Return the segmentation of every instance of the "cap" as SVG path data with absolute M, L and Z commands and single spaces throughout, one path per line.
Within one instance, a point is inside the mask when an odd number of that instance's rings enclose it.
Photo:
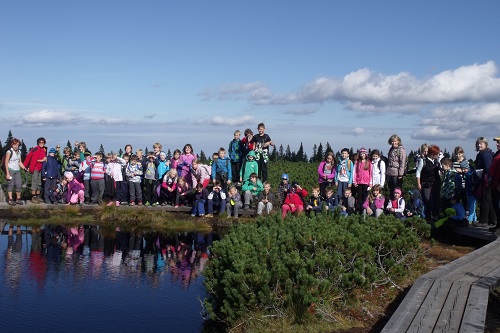
M 92 155 L 90 151 L 89 150 L 85 150 L 84 155 L 84 156 L 88 156 Z
M 288 180 L 289 179 L 289 175 L 287 173 L 283 173 L 281 176 L 281 179 L 284 180 Z
M 50 148 L 49 153 L 50 155 L 50 153 L 54 153 L 55 154 L 56 153 L 56 149 L 54 148 Z
M 361 153 L 365 153 L 366 155 L 367 151 L 365 147 L 361 147 L 358 152 Z
M 500 141 L 500 136 L 493 138 L 493 141 L 498 141 L 496 142 Z

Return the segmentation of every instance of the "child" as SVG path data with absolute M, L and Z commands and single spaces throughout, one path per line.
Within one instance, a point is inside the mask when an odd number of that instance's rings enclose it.
M 352 162 L 349 158 L 349 151 L 346 147 L 341 150 L 341 158 L 340 162 L 337 167 L 337 171 L 335 177 L 335 184 L 337 187 L 337 196 L 342 197 L 346 189 L 351 187 L 353 179 L 353 169 Z
M 163 177 L 170 168 L 171 161 L 167 160 L 167 155 L 164 151 L 160 151 L 159 158 L 155 159 L 157 172 L 158 174 L 158 178 L 156 179 L 162 179 Z
M 255 151 L 250 151 L 246 156 L 242 166 L 239 173 L 239 180 L 242 184 L 243 183 L 250 179 L 250 174 L 254 173 L 258 174 L 258 162 L 255 160 L 256 156 Z
M 178 167 L 181 167 L 180 171 L 179 176 L 184 177 L 191 187 L 193 187 L 192 178 L 190 175 L 191 168 L 192 164 L 192 162 L 196 157 L 194 154 L 193 150 L 192 145 L 188 143 L 184 146 L 183 151 L 183 152 L 180 157 Z
M 355 211 L 355 199 L 352 195 L 351 187 L 350 189 L 349 187 L 345 189 L 340 201 L 341 211 L 341 215 L 346 216 L 347 216 L 354 213 Z
M 208 196 L 208 212 L 207 217 L 213 217 L 214 208 L 218 209 L 218 213 L 222 213 L 226 211 L 226 194 L 222 189 L 221 185 L 219 181 L 215 181 L 212 191 Z
M 145 166 L 143 170 L 144 179 L 143 184 L 144 182 L 144 197 L 146 206 L 156 206 L 158 201 L 157 187 L 158 179 L 157 163 L 156 161 L 155 152 L 148 152 L 148 158 Z
M 406 215 L 407 217 L 411 217 L 416 216 L 421 218 L 425 218 L 425 206 L 422 200 L 421 199 L 421 195 L 419 190 L 418 189 L 414 189 L 409 191 L 410 198 L 407 210 L 406 211 Z
M 174 205 L 176 197 L 177 181 L 178 181 L 177 174 L 177 170 L 172 167 L 164 177 L 163 176 L 160 192 L 160 204 L 165 207 L 167 204 Z
M 119 207 L 121 202 L 126 202 L 128 194 L 126 189 L 127 187 L 124 182 L 122 167 L 126 165 L 126 161 L 122 158 L 118 157 L 116 153 L 110 153 L 109 156 L 109 162 L 106 169 L 106 173 L 111 177 L 114 183 L 115 192 L 115 196 L 112 201 L 108 202 L 108 206 L 115 204 Z
M 44 137 L 37 138 L 37 147 L 32 148 L 26 157 L 23 163 L 32 175 L 31 196 L 32 194 L 31 203 L 36 204 L 40 204 L 42 201 L 40 197 L 41 188 L 42 184 L 42 165 L 47 159 L 46 155 L 47 149 L 45 146 L 46 141 Z
M 136 155 L 132 155 L 130 158 L 130 162 L 127 167 L 126 174 L 129 177 L 128 184 L 130 200 L 130 206 L 135 206 L 137 199 L 137 205 L 142 206 L 142 193 L 141 184 L 143 172 L 142 165 L 138 163 L 138 159 Z
M 231 171 L 230 162 L 229 158 L 225 157 L 225 148 L 221 147 L 218 152 L 218 158 L 213 161 L 212 168 L 212 179 L 213 181 L 217 180 L 221 183 L 224 190 L 226 190 L 228 185 L 231 184 L 232 175 Z
M 251 129 L 247 128 L 244 132 L 244 136 L 241 140 L 242 150 L 242 160 L 245 159 L 246 155 L 255 148 L 255 144 L 252 141 L 253 136 L 253 132 Z
M 268 216 L 271 212 L 273 208 L 273 204 L 275 201 L 275 197 L 273 193 L 271 191 L 271 184 L 267 181 L 263 183 L 263 190 L 259 195 L 258 200 L 257 198 L 258 203 L 257 210 L 257 215 L 261 216 L 264 210 L 264 208 Z
M 325 196 L 323 199 L 323 200 L 325 203 L 325 209 L 328 211 L 333 212 L 333 211 L 338 204 L 338 197 L 335 195 L 334 194 L 333 187 L 330 186 L 325 189 Z
M 90 190 L 91 186 L 90 183 L 91 177 L 92 159 L 92 155 L 90 151 L 88 150 L 83 151 L 84 159 L 80 164 L 79 169 L 79 173 L 83 173 L 83 182 L 85 189 L 84 188 L 85 194 L 85 203 L 88 204 L 90 203 Z M 80 143 L 80 146 L 82 146 L 82 143 Z
M 289 183 L 289 176 L 286 172 L 281 175 L 281 181 L 279 185 L 278 186 L 278 192 L 277 190 L 278 196 L 278 203 L 279 207 L 283 207 L 282 206 L 289 190 L 290 192 L 291 187 Z
M 282 206 L 282 218 L 286 218 L 287 212 L 290 212 L 298 216 L 304 209 L 304 199 L 309 193 L 304 189 L 297 183 L 293 181 L 291 188 L 291 190 L 287 192 L 284 202 Z
M 353 177 L 353 181 L 354 189 L 356 193 L 356 211 L 360 212 L 363 211 L 363 205 L 368 195 L 368 190 L 372 183 L 372 166 L 370 162 L 367 157 L 367 150 L 363 147 L 358 150 L 357 158 L 354 169 Z
M 461 189 L 461 182 L 462 184 L 461 176 L 457 173 L 455 169 L 452 169 L 452 160 L 448 158 L 443 158 L 441 161 L 441 165 L 444 172 L 443 179 L 441 186 L 441 206 L 443 210 L 447 208 L 451 207 L 451 198 L 458 194 Z
M 208 198 L 209 193 L 207 189 L 202 186 L 202 184 L 197 184 L 195 190 L 194 195 L 194 199 L 191 216 L 196 217 L 194 216 L 199 215 L 201 217 L 205 216 L 205 204 Z
M 396 187 L 393 192 L 393 199 L 389 200 L 386 209 L 388 213 L 393 215 L 397 218 L 402 219 L 404 216 L 405 206 L 405 202 L 404 198 L 401 197 L 402 193 L 401 189 L 398 187 Z
M 44 202 L 47 204 L 53 203 L 50 196 L 50 189 L 55 187 L 59 179 L 60 171 L 60 165 L 59 161 L 55 157 L 56 152 L 56 148 L 51 148 L 47 157 L 47 161 L 43 162 L 42 169 L 42 178 L 44 181 Z
M 202 184 L 203 187 L 206 188 L 210 181 L 212 168 L 207 165 L 201 163 L 198 159 L 194 159 L 192 162 L 191 174 L 192 184 L 193 184 L 195 188 L 197 184 Z
M 247 211 L 250 207 L 250 204 L 253 203 L 262 191 L 263 190 L 263 186 L 262 182 L 258 179 L 257 173 L 253 173 L 250 175 L 250 179 L 245 181 L 242 187 L 242 190 L 244 194 L 244 205 L 243 209 Z
M 154 143 L 153 146 L 153 154 L 157 160 L 158 159 L 159 159 L 160 156 L 159 156 L 162 150 L 162 145 L 159 143 Z M 180 156 L 180 151 L 179 154 Z
M 371 152 L 372 174 L 372 185 L 376 185 L 376 184 L 380 185 L 380 188 L 383 189 L 385 184 L 385 178 L 386 166 L 385 161 L 381 159 L 381 155 L 379 150 L 375 149 Z
M 466 175 L 470 168 L 468 161 L 466 160 L 463 148 L 459 146 L 455 147 L 452 159 L 453 162 L 452 167 L 457 173 L 461 178 L 461 188 L 457 189 L 457 191 L 463 204 L 466 209 L 466 215 L 469 216 L 468 206 L 469 208 L 468 202 L 468 198 L 466 188 Z
M 229 188 L 229 192 L 228 194 L 226 208 L 227 206 L 227 217 L 230 218 L 232 214 L 234 218 L 238 218 L 238 214 L 239 210 L 242 206 L 241 197 L 237 190 L 237 189 L 234 185 Z
M 258 163 L 259 178 L 263 181 L 267 181 L 268 177 L 267 165 L 269 160 L 269 146 L 275 146 L 271 139 L 269 135 L 265 133 L 265 127 L 264 123 L 259 123 L 257 128 L 258 130 L 258 135 L 253 135 L 251 142 L 255 144 L 254 150 L 256 151 L 256 159 Z
M 242 160 L 242 144 L 240 140 L 240 136 L 241 132 L 239 130 L 235 130 L 233 140 L 230 141 L 229 146 L 228 152 L 231 163 L 232 173 L 233 177 L 232 182 L 234 183 L 241 182 L 241 180 L 237 178 L 240 173 L 241 166 Z
M 80 204 L 84 202 L 84 188 L 83 184 L 78 181 L 71 172 L 65 172 L 64 176 L 65 176 L 67 182 L 66 201 L 67 205 L 74 205 L 80 203 Z
M 318 167 L 318 181 L 320 188 L 320 194 L 325 197 L 326 194 L 326 188 L 332 186 L 335 181 L 336 171 L 336 163 L 335 158 L 333 152 L 328 152 L 325 157 L 324 161 L 321 162 Z
M 64 178 L 60 180 L 60 181 L 51 192 L 51 199 L 54 203 L 58 204 L 59 203 L 66 203 L 65 198 L 66 198 L 67 182 L 66 178 Z
M 320 196 L 320 188 L 318 187 L 313 187 L 312 190 L 312 194 L 309 199 L 308 204 L 306 207 L 306 215 L 311 218 L 311 212 L 314 212 L 316 216 L 317 214 L 321 213 L 322 209 L 322 200 Z
M 373 216 L 377 218 L 382 214 L 383 214 L 384 208 L 385 199 L 381 192 L 381 187 L 378 183 L 371 188 L 370 192 L 363 205 L 364 213 L 369 216 Z
M 175 208 L 178 208 L 180 206 L 187 205 L 191 203 L 191 196 L 193 192 L 192 187 L 186 182 L 185 178 L 181 176 L 182 177 L 179 177 L 177 182 L 176 193 Z
M 403 184 L 403 177 L 406 171 L 406 164 L 407 158 L 406 154 L 405 149 L 402 144 L 401 139 L 398 135 L 394 134 L 388 139 L 388 143 L 391 147 L 388 152 L 387 157 L 388 162 L 386 166 L 386 178 L 388 185 L 389 189 L 389 193 L 394 193 L 394 189 L 397 187 L 401 189 Z
M 102 160 L 104 155 L 100 152 L 96 152 L 94 159 L 91 164 L 91 175 L 90 179 L 91 191 L 91 197 L 90 204 L 97 204 L 101 205 L 103 202 L 103 198 L 105 187 L 105 176 L 106 166 Z
M 443 237 L 443 242 L 450 242 L 453 235 L 452 231 L 457 227 L 467 226 L 469 223 L 465 216 L 465 209 L 461 202 L 459 201 L 459 197 L 455 195 L 450 200 L 451 204 L 450 208 L 444 209 L 445 217 L 442 218 L 434 223 L 433 227 L 434 227 L 431 231 L 431 236 L 436 238 Z
M 170 161 L 170 168 L 176 169 L 177 173 L 178 174 L 179 174 L 180 168 L 179 164 L 180 162 L 181 151 L 179 149 L 175 149 L 172 157 Z

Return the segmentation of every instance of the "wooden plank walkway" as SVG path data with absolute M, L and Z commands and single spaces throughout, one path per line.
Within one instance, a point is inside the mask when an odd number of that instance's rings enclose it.
M 484 332 L 485 319 L 489 293 L 500 285 L 500 238 L 477 250 L 454 261 L 436 269 L 418 278 L 406 296 L 382 331 L 383 333 L 394 332 L 417 332 L 421 333 L 440 332 Z

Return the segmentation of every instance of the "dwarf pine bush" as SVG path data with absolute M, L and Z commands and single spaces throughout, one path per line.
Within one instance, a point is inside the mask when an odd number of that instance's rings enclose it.
M 323 304 L 340 310 L 355 290 L 368 289 L 373 285 L 394 284 L 401 280 L 420 256 L 419 235 L 427 235 L 429 231 L 425 221 L 416 219 L 402 222 L 391 216 L 383 216 L 377 219 L 359 216 L 341 217 L 334 215 L 323 215 L 309 219 L 304 216 L 283 219 L 278 215 L 258 219 L 255 223 L 235 226 L 221 241 L 215 242 L 211 250 L 213 258 L 204 273 L 208 297 L 204 302 L 210 319 L 224 322 L 231 326 L 255 313 L 279 316 L 292 313 L 295 321 L 301 321 L 309 315 L 311 307 Z

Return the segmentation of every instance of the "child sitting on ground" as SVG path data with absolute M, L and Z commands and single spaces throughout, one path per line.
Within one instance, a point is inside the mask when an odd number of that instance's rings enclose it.
M 273 208 L 273 204 L 275 200 L 275 196 L 274 195 L 271 191 L 271 185 L 270 183 L 266 181 L 263 185 L 264 187 L 263 191 L 260 193 L 258 198 L 257 215 L 262 215 L 262 214 L 265 208 L 265 211 L 268 216 L 271 212 Z
M 72 172 L 65 172 L 64 175 L 67 182 L 66 201 L 67 205 L 72 205 L 81 204 L 85 201 L 84 194 L 84 185 L 77 180 L 74 176 Z
M 341 213 L 341 215 L 346 216 L 353 214 L 354 214 L 355 210 L 355 199 L 352 195 L 352 192 L 350 187 L 349 187 L 344 190 L 344 194 L 340 201 Z
M 192 199 L 193 190 L 190 186 L 186 181 L 184 177 L 178 177 L 176 194 L 175 208 L 177 208 L 182 205 L 188 205 L 191 203 Z
M 393 215 L 401 220 L 404 216 L 405 206 L 405 201 L 403 197 L 402 199 L 402 192 L 400 188 L 396 187 L 393 192 L 393 199 L 388 202 L 386 209 L 388 213 Z
M 311 218 L 311 212 L 314 212 L 316 216 L 317 214 L 321 213 L 322 209 L 322 200 L 320 196 L 320 187 L 313 187 L 312 190 L 312 194 L 309 198 L 308 203 L 306 207 L 306 215 Z
M 366 200 L 363 205 L 364 213 L 369 216 L 379 217 L 382 213 L 383 215 L 385 199 L 381 192 L 381 186 L 376 183 L 371 189 Z
M 325 207 L 326 211 L 328 211 L 333 212 L 336 207 L 337 207 L 338 203 L 338 199 L 336 195 L 334 195 L 333 187 L 329 186 L 325 188 L 325 196 L 323 199 L 323 200 L 325 203 Z
M 249 179 L 245 181 L 242 187 L 242 190 L 244 194 L 244 205 L 243 209 L 246 210 L 250 209 L 250 204 L 256 201 L 257 198 L 262 191 L 263 190 L 263 186 L 262 182 L 258 178 L 257 173 L 252 173 Z
M 163 178 L 160 191 L 160 202 L 161 206 L 166 206 L 167 204 L 171 205 L 175 205 L 176 196 L 177 182 L 178 180 L 177 175 L 177 171 L 175 168 L 171 168 Z
M 242 206 L 241 197 L 237 190 L 237 189 L 234 185 L 230 187 L 227 199 L 227 217 L 230 218 L 232 214 L 235 218 L 238 218 L 238 214 L 239 210 Z
M 208 196 L 208 212 L 207 217 L 211 217 L 213 216 L 214 208 L 220 213 L 222 213 L 226 211 L 226 194 L 222 189 L 221 185 L 219 181 L 215 181 L 212 191 Z
M 309 193 L 304 189 L 297 183 L 293 181 L 291 188 L 291 190 L 287 192 L 284 202 L 282 206 L 282 218 L 285 218 L 288 212 L 289 212 L 298 216 L 303 212 L 304 208 L 304 199 Z
M 416 216 L 421 218 L 425 218 L 425 214 L 424 210 L 425 206 L 421 198 L 420 192 L 418 189 L 414 189 L 409 191 L 410 199 L 406 211 L 406 217 L 411 217 Z

